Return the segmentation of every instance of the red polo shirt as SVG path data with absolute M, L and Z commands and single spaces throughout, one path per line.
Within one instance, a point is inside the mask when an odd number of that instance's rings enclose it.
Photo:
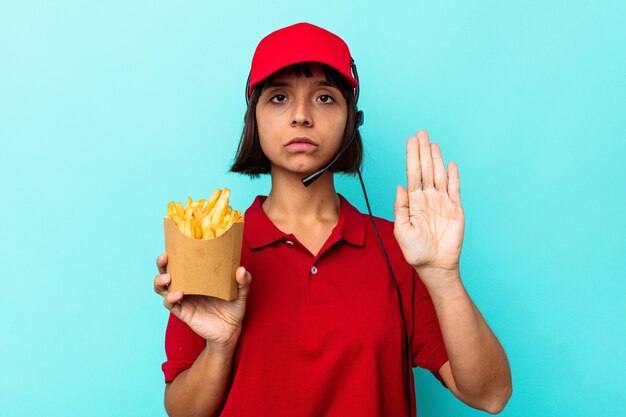
M 340 195 L 341 211 L 339 222 L 317 255 L 311 254 L 293 235 L 281 232 L 264 213 L 261 204 L 266 198 L 260 195 L 246 212 L 241 262 L 252 275 L 251 287 L 241 334 L 234 357 L 231 389 L 220 417 L 253 416 L 359 417 L 408 416 L 403 356 L 404 332 L 395 289 L 368 215 L 360 213 Z M 448 360 L 436 315 L 428 292 L 411 266 L 407 264 L 393 235 L 393 223 L 380 218 L 374 218 L 399 284 L 410 343 L 413 365 L 428 369 L 438 377 L 437 371 Z M 162 367 L 167 383 L 191 366 L 205 345 L 204 340 L 171 314 L 165 340 L 167 360 Z M 415 402 L 413 380 L 411 376 L 411 402 Z

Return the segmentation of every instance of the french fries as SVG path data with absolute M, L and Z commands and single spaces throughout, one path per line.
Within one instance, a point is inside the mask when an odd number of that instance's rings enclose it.
M 167 216 L 173 220 L 181 232 L 190 238 L 201 239 L 209 239 L 218 237 L 225 233 L 234 222 L 242 222 L 244 217 L 239 210 L 233 210 L 229 204 L 230 191 L 227 187 L 222 190 L 217 189 L 208 200 L 202 199 L 195 202 L 188 196 L 186 207 L 179 202 L 170 201 L 168 204 Z

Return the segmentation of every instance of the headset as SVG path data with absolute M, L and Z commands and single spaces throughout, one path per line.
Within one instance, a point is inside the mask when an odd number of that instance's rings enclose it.
M 375 224 L 361 173 L 359 167 L 357 167 L 357 172 L 362 189 L 370 220 L 382 252 L 386 261 L 387 266 L 395 287 L 403 326 L 405 343 L 404 350 L 407 361 L 405 372 L 405 378 L 407 401 L 409 416 L 413 407 L 411 400 L 410 383 L 409 379 L 412 375 L 412 371 L 410 350 L 407 327 L 402 304 L 400 289 L 387 254 Z M 341 157 L 354 141 L 359 128 L 364 122 L 364 113 L 357 108 L 355 127 L 350 139 L 337 153 L 333 159 L 326 165 L 317 171 L 302 178 L 301 180 L 304 186 L 307 187 L 328 170 Z M 356 64 L 351 57 L 351 69 L 353 77 L 357 80 L 357 85 L 354 89 L 355 101 L 357 105 L 360 91 L 360 84 Z M 245 92 L 246 102 L 249 106 L 248 88 L 250 78 L 249 74 Z

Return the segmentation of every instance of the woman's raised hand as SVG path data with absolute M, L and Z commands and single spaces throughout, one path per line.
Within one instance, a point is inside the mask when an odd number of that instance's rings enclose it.
M 450 162 L 446 173 L 439 145 L 430 143 L 426 131 L 421 130 L 415 136 L 408 139 L 406 151 L 406 163 L 408 190 L 398 185 L 394 207 L 395 218 L 394 225 L 394 234 L 408 263 L 418 270 L 447 271 L 458 270 L 464 230 L 464 216 L 460 198 L 460 184 L 457 163 Z
M 157 259 L 157 265 L 159 272 L 154 281 L 154 291 L 164 297 L 164 305 L 171 313 L 184 322 L 195 332 L 217 348 L 234 348 L 239 337 L 246 306 L 246 302 L 250 287 L 251 275 L 244 267 L 239 267 L 236 272 L 236 278 L 238 285 L 238 298 L 232 301 L 227 301 L 213 297 L 197 295 L 185 295 L 179 291 L 172 293 L 167 291 L 172 278 L 166 273 L 167 254 L 163 253 Z

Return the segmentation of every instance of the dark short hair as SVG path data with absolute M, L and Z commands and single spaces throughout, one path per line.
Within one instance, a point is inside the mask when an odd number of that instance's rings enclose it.
M 250 95 L 248 106 L 244 119 L 244 125 L 239 145 L 233 164 L 230 169 L 231 172 L 237 172 L 257 178 L 260 174 L 270 174 L 271 163 L 262 151 L 259 139 L 256 117 L 256 106 L 264 88 L 276 73 L 256 85 Z M 327 81 L 340 90 L 347 103 L 348 112 L 346 125 L 340 149 L 344 147 L 350 139 L 356 126 L 356 118 L 357 108 L 353 89 L 339 72 L 330 67 L 323 65 L 324 70 Z M 340 172 L 355 175 L 362 164 L 363 148 L 360 134 L 358 130 L 352 143 L 329 170 L 333 172 Z M 285 68 L 277 73 L 292 72 L 298 77 L 303 74 L 308 77 L 313 76 L 309 63 L 300 63 Z

